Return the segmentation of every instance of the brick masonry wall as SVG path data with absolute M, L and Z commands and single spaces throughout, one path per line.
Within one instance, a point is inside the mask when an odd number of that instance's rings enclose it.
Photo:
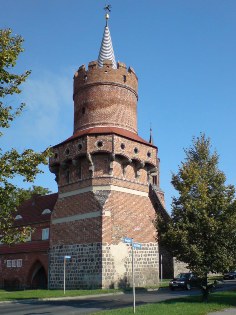
M 47 275 L 48 271 L 48 258 L 49 240 L 42 240 L 42 229 L 50 227 L 50 221 L 46 221 L 41 223 L 32 225 L 32 230 L 31 241 L 23 243 L 12 245 L 9 247 L 5 245 L 1 244 L 0 247 L 0 286 L 3 287 L 4 281 L 18 281 L 20 288 L 30 288 L 35 264 L 40 263 L 44 268 Z M 7 267 L 7 260 L 16 260 L 18 259 L 22 259 L 22 267 Z
M 128 72 L 124 63 L 118 63 L 118 69 L 113 69 L 110 61 L 106 61 L 101 69 L 98 67 L 97 62 L 90 62 L 87 72 L 84 66 L 81 66 L 74 76 L 74 132 L 83 129 L 98 125 L 102 126 L 111 125 L 137 132 L 137 119 L 136 114 L 138 81 L 133 69 L 129 68 Z
M 137 121 L 136 114 L 137 98 L 135 94 L 123 87 L 111 85 L 101 85 L 96 84 L 80 91 L 75 96 L 74 100 L 75 104 L 74 123 L 74 132 L 84 129 L 96 126 L 115 126 L 129 130 L 133 132 L 137 132 Z
M 62 262 L 59 261 L 63 255 L 72 255 L 74 258 L 74 267 L 67 266 L 73 271 L 67 281 L 70 288 L 79 287 L 89 287 L 89 285 L 106 287 L 117 286 L 123 284 L 130 285 L 130 271 L 128 267 L 130 261 L 128 248 L 121 240 L 126 236 L 134 238 L 134 241 L 142 243 L 143 247 L 142 251 L 137 252 L 137 282 L 138 286 L 155 285 L 158 281 L 158 256 L 158 246 L 156 242 L 156 230 L 153 223 L 155 216 L 155 211 L 148 197 L 135 195 L 127 193 L 115 191 L 98 191 L 95 193 L 90 192 L 59 199 L 56 210 L 60 203 L 61 210 L 59 215 L 53 218 L 61 218 L 78 213 L 90 213 L 100 209 L 100 215 L 96 218 L 91 218 L 55 224 L 51 224 L 51 253 L 52 257 L 50 271 L 52 281 L 51 286 L 55 287 L 58 279 L 60 284 L 62 275 L 58 275 Z M 82 265 L 78 272 L 76 265 L 81 254 L 83 256 Z M 103 248 L 102 253 L 96 254 L 98 248 L 93 244 L 102 244 Z M 95 266 L 100 266 L 101 271 L 100 274 L 91 262 L 95 261 Z M 82 267 L 84 263 L 87 267 Z
M 0 255 L 0 287 L 4 287 L 4 281 L 13 282 L 19 282 L 19 288 L 23 289 L 26 288 L 30 288 L 35 265 L 39 262 L 43 266 L 47 275 L 48 271 L 48 255 L 47 251 L 43 252 L 35 251 L 31 253 L 19 253 Z M 22 259 L 22 267 L 7 267 L 7 260 L 16 260 L 18 259 Z
M 95 136 L 93 135 L 66 143 L 54 149 L 54 155 L 50 160 L 51 169 L 56 173 L 58 178 L 59 192 L 61 188 L 64 190 L 63 186 L 69 186 L 65 189 L 71 190 L 74 182 L 76 187 L 85 187 L 85 180 L 108 175 L 147 185 L 150 179 L 149 172 L 156 169 L 155 168 L 159 163 L 156 155 L 157 153 L 156 148 L 152 147 L 114 135 L 101 135 Z M 157 175 L 157 183 L 159 186 L 159 166 L 156 171 Z M 102 146 L 98 148 L 98 142 L 102 142 Z M 79 144 L 83 143 L 83 147 L 79 150 Z M 69 173 L 69 181 L 68 178 L 68 171 Z
M 129 159 L 134 159 L 148 163 L 152 164 L 154 166 L 158 164 L 157 155 L 157 148 L 137 142 L 133 140 L 125 138 L 121 136 L 115 135 L 103 134 L 101 135 L 91 135 L 83 136 L 77 139 L 72 140 L 54 148 L 53 147 L 54 155 L 50 160 L 50 164 L 57 163 L 62 163 L 71 160 L 76 159 L 80 156 L 85 156 L 88 152 L 92 154 L 96 152 L 104 152 L 120 155 L 128 158 Z M 98 147 L 98 141 L 103 141 L 103 147 Z M 137 153 L 136 154 L 134 148 L 138 148 Z M 124 145 L 124 147 L 120 145 Z

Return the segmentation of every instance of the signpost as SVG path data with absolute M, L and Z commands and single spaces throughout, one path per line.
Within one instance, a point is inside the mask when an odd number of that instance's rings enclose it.
M 161 257 L 161 283 L 163 279 L 163 264 L 162 257 L 163 259 L 162 253 L 160 259 Z
M 123 242 L 131 245 L 132 253 L 132 275 L 133 297 L 133 311 L 135 315 L 135 273 L 134 256 L 134 249 L 141 249 L 142 247 L 142 245 L 138 243 L 134 243 L 132 238 L 124 237 L 123 240 Z
M 71 259 L 71 256 L 64 256 L 64 293 L 65 295 L 65 291 L 66 283 L 65 281 L 66 277 L 66 261 L 67 259 Z

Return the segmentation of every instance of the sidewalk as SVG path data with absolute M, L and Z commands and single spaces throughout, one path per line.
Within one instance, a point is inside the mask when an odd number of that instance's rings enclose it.
M 220 311 L 208 313 L 208 315 L 236 315 L 236 308 L 229 308 L 231 309 L 227 309 Z

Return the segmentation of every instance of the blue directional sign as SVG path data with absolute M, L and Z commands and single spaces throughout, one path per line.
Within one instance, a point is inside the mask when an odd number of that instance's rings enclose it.
M 71 256 L 64 256 L 65 259 L 71 259 Z
M 124 237 L 123 240 L 124 243 L 132 244 L 132 238 Z
M 133 248 L 136 249 L 141 249 L 142 247 L 142 245 L 138 243 L 133 243 Z

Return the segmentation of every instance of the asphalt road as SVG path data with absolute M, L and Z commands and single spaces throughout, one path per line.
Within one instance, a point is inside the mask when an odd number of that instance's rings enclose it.
M 127 293 L 129 294 L 114 295 L 98 297 L 87 297 L 82 299 L 70 300 L 44 301 L 27 301 L 27 300 L 9 303 L 0 303 L 0 314 L 3 315 L 67 315 L 90 314 L 94 313 L 98 311 L 119 308 L 128 307 L 133 305 L 133 298 L 132 293 Z M 177 290 L 173 292 L 166 289 L 162 289 L 158 291 L 146 292 L 140 292 L 136 294 L 136 305 L 138 305 L 157 302 L 165 300 L 199 294 L 198 290 L 185 291 Z M 236 288 L 236 281 L 228 281 L 221 290 Z

